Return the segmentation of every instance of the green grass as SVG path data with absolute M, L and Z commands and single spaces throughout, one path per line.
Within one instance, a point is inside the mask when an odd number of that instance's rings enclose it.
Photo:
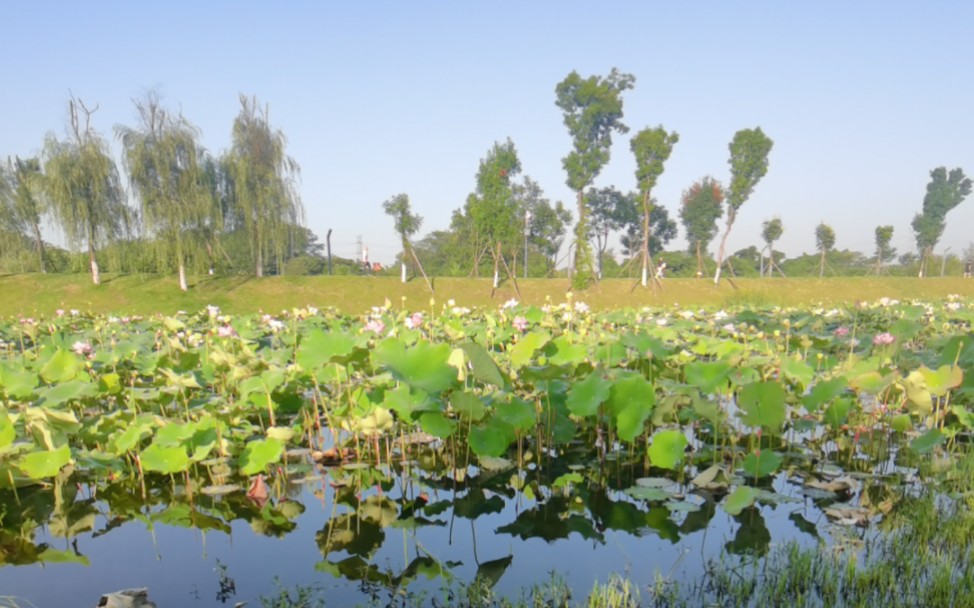
M 273 311 L 311 305 L 321 308 L 331 306 L 348 313 L 357 314 L 388 299 L 397 307 L 404 296 L 408 309 L 428 310 L 431 295 L 422 279 L 402 284 L 396 277 L 320 276 L 271 277 L 258 279 L 242 276 L 196 279 L 187 293 L 179 292 L 175 278 L 150 275 L 106 276 L 102 286 L 93 286 L 86 274 L 17 274 L 0 276 L 0 316 L 23 315 L 51 315 L 57 308 L 82 310 L 99 313 L 132 314 L 173 313 L 178 310 L 194 311 L 212 303 L 231 313 Z M 840 304 L 883 297 L 937 299 L 953 293 L 974 298 L 974 280 L 961 278 L 845 277 L 841 278 L 755 279 L 736 279 L 737 290 L 726 280 L 716 287 L 709 279 L 666 279 L 662 290 L 643 288 L 626 279 L 608 279 L 574 295 L 575 299 L 586 302 L 594 309 L 652 306 L 692 306 Z M 563 303 L 569 284 L 565 279 L 519 279 L 520 298 L 509 280 L 493 291 L 489 279 L 439 278 L 434 280 L 437 307 L 452 298 L 458 305 L 495 307 L 514 297 L 527 304 Z

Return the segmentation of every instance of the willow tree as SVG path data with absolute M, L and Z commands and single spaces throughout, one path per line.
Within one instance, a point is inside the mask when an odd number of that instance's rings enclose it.
M 824 272 L 827 254 L 835 247 L 835 234 L 833 229 L 828 225 L 824 223 L 820 223 L 815 230 L 816 246 L 820 253 L 820 278 L 824 276 Z
M 98 108 L 88 109 L 82 101 L 71 98 L 68 103 L 70 127 L 68 135 L 63 141 L 49 134 L 45 140 L 44 153 L 44 181 L 52 215 L 71 247 L 86 246 L 93 283 L 100 284 L 100 272 L 96 257 L 97 247 L 104 242 L 109 242 L 123 235 L 129 227 L 131 211 L 127 206 L 117 167 L 112 157 L 107 142 L 91 127 L 91 116 Z
M 286 139 L 282 131 L 272 129 L 269 123 L 269 107 L 260 108 L 256 99 L 240 95 L 241 109 L 233 124 L 231 148 L 224 162 L 230 184 L 231 212 L 235 228 L 243 231 L 249 243 L 256 276 L 263 276 L 266 256 L 276 256 L 278 268 L 282 268 L 293 228 L 303 223 L 303 209 L 293 183 L 301 169 L 296 161 L 285 153 Z
M 690 253 L 695 253 L 697 261 L 697 276 L 703 277 L 703 254 L 718 232 L 717 221 L 723 214 L 724 189 L 719 181 L 707 176 L 693 183 L 688 189 L 683 192 L 681 200 L 680 218 L 686 233 Z
M 636 176 L 642 203 L 642 263 L 641 284 L 645 287 L 648 281 L 649 271 L 651 265 L 655 268 L 650 256 L 650 216 L 653 207 L 651 193 L 664 169 L 664 165 L 670 156 L 674 145 L 679 141 L 679 135 L 675 132 L 667 133 L 663 126 L 647 128 L 637 133 L 630 142 L 632 151 L 636 160 Z
M 719 247 L 714 283 L 718 285 L 725 254 L 726 242 L 740 208 L 749 198 L 754 188 L 767 172 L 768 166 L 768 156 L 774 143 L 758 127 L 754 129 L 743 129 L 737 132 L 729 145 L 730 155 L 731 179 L 727 194 L 727 226 Z
M 383 203 L 383 208 L 386 214 L 393 218 L 396 231 L 400 237 L 403 250 L 401 258 L 401 283 L 407 283 L 407 256 L 413 254 L 409 238 L 418 231 L 421 226 L 423 218 L 417 214 L 412 213 L 408 194 L 398 194 Z
M 769 263 L 767 269 L 767 276 L 771 276 L 773 269 L 777 266 L 774 260 L 774 243 L 783 235 L 783 224 L 780 218 L 775 217 L 771 219 L 764 221 L 762 225 L 762 240 L 765 242 L 769 257 Z M 764 276 L 764 258 L 762 253 L 761 262 L 761 276 Z
M 7 167 L 0 185 L 0 195 L 4 199 L 2 207 L 3 223 L 8 230 L 33 241 L 33 248 L 37 255 L 38 269 L 42 274 L 46 272 L 44 241 L 41 232 L 41 218 L 45 211 L 45 203 L 43 189 L 43 175 L 40 161 L 36 158 L 17 158 L 8 158 Z
M 116 134 L 123 146 L 123 160 L 134 195 L 139 201 L 146 233 L 155 236 L 163 259 L 174 260 L 178 271 L 179 288 L 185 292 L 188 288 L 186 273 L 186 259 L 199 233 L 198 227 L 204 224 L 211 208 L 204 157 L 205 153 L 198 144 L 199 131 L 181 115 L 174 115 L 161 106 L 158 95 L 150 92 L 142 100 L 133 100 L 140 121 L 137 127 L 116 126 Z
M 564 112 L 564 122 L 573 140 L 573 149 L 562 161 L 567 177 L 566 183 L 576 193 L 577 199 L 578 218 L 575 230 L 575 258 L 572 285 L 577 288 L 585 288 L 592 279 L 592 252 L 588 240 L 588 216 L 584 201 L 584 191 L 599 174 L 609 160 L 613 132 L 626 133 L 629 128 L 622 122 L 623 110 L 622 92 L 633 87 L 636 78 L 630 74 L 624 74 L 613 68 L 607 77 L 592 76 L 584 79 L 574 71 L 556 86 L 556 105 Z

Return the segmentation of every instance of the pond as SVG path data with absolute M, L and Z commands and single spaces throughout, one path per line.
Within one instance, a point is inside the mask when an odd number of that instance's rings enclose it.
M 231 318 L 214 307 L 192 314 L 127 319 L 60 312 L 47 319 L 17 319 L 0 326 L 4 358 L 0 366 L 0 596 L 39 606 L 95 605 L 103 592 L 145 586 L 158 606 L 257 604 L 280 589 L 311 588 L 330 605 L 442 600 L 445 587 L 479 585 L 510 598 L 557 578 L 578 599 L 617 574 L 648 590 L 663 581 L 693 587 L 721 564 L 753 564 L 784 545 L 859 553 L 879 534 L 876 525 L 971 450 L 974 350 L 971 303 L 954 298 L 941 302 L 880 302 L 841 309 L 638 310 L 592 314 L 580 301 L 537 308 L 508 303 L 496 311 L 471 311 L 450 304 L 419 312 L 382 306 L 358 318 L 310 308 Z

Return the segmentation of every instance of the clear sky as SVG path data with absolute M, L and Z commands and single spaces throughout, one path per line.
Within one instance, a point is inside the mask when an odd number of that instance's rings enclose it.
M 909 223 L 921 206 L 930 170 L 940 165 L 974 172 L 974 4 L 962 1 L 684 2 L 615 1 L 371 2 L 103 2 L 12 2 L 4 5 L 0 38 L 4 80 L 0 103 L 0 156 L 37 154 L 47 132 L 64 135 L 69 93 L 98 108 L 93 125 L 110 138 L 115 124 L 136 124 L 131 100 L 152 87 L 203 131 L 203 144 L 216 155 L 227 148 L 241 92 L 270 105 L 270 122 L 288 136 L 288 151 L 302 167 L 300 191 L 309 227 L 322 238 L 331 227 L 334 253 L 353 257 L 360 234 L 375 260 L 391 262 L 399 248 L 392 221 L 382 213 L 381 202 L 404 191 L 425 220 L 420 235 L 448 226 L 450 215 L 473 189 L 477 164 L 494 142 L 513 138 L 525 173 L 540 183 L 548 197 L 575 206 L 560 163 L 571 143 L 555 101 L 554 88 L 570 72 L 605 75 L 614 67 L 636 76 L 635 88 L 624 95 L 625 122 L 633 131 L 615 139 L 611 160 L 595 184 L 629 190 L 636 186 L 629 137 L 641 128 L 660 125 L 681 135 L 654 194 L 676 220 L 681 192 L 704 174 L 729 181 L 728 144 L 736 130 L 760 126 L 774 141 L 769 172 L 740 213 L 729 243 L 730 251 L 758 243 L 761 222 L 778 214 L 786 227 L 779 248 L 790 256 L 814 250 L 814 227 L 823 220 L 835 228 L 838 248 L 872 252 L 876 225 L 891 224 L 900 253 L 916 249 Z M 948 227 L 937 249 L 958 252 L 974 239 L 974 200 L 967 200 L 948 216 Z M 685 246 L 681 235 L 669 248 Z

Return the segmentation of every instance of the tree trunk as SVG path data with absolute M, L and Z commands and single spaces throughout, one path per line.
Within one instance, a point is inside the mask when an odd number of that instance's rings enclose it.
M 46 273 L 45 260 L 45 254 L 44 245 L 39 226 L 38 224 L 34 223 L 32 225 L 36 244 L 38 251 L 39 271 L 42 273 Z
M 701 242 L 697 239 L 696 244 L 697 272 L 698 278 L 703 276 L 702 251 Z
M 824 277 L 825 257 L 825 250 L 823 249 L 821 253 L 820 262 L 820 278 Z
M 89 260 L 93 283 L 95 285 L 100 285 L 100 276 L 99 267 L 95 255 L 95 251 L 93 243 L 89 240 Z
M 496 289 L 499 285 L 499 259 L 501 252 L 500 242 L 497 242 L 496 247 L 496 252 L 494 256 L 493 284 L 493 288 Z
M 648 283 L 648 276 L 650 263 L 649 256 L 649 247 L 650 233 L 649 224 L 651 207 L 648 190 L 644 195 L 643 206 L 643 233 L 642 256 L 642 265 L 641 286 L 646 287 Z
M 179 283 L 180 289 L 185 292 L 188 291 L 188 287 L 186 275 L 185 264 L 181 259 L 178 265 Z
M 727 239 L 731 230 L 733 223 L 736 218 L 736 214 L 733 209 L 729 209 L 727 226 L 724 234 L 722 238 L 718 252 L 717 265 L 714 280 L 714 285 L 719 284 L 721 271 L 723 264 Z

